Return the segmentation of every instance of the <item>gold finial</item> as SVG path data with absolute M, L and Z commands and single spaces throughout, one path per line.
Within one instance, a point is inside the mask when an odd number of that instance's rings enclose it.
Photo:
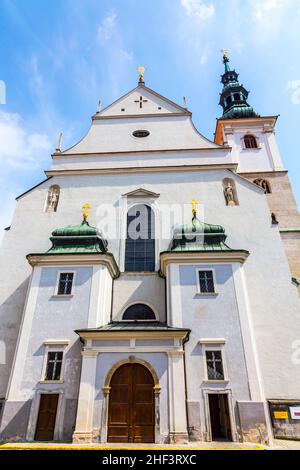
M 88 212 L 91 207 L 88 203 L 85 203 L 82 207 L 83 211 L 83 215 L 84 221 L 87 221 L 87 219 L 89 215 L 89 213 Z
M 196 200 L 194 199 L 193 199 L 190 204 L 192 205 L 192 211 L 193 217 L 196 217 L 197 211 L 197 207 L 199 203 L 200 202 Z
M 224 60 L 228 60 L 229 59 L 228 52 L 228 51 L 223 48 L 222 50 L 221 48 L 222 55 L 223 53 L 223 58 Z
M 145 67 L 143 66 L 138 66 L 137 69 L 139 73 L 139 83 L 143 83 L 144 81 L 144 77 Z

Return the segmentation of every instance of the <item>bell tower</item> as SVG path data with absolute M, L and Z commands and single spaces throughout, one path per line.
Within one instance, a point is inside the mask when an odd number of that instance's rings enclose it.
M 220 94 L 220 105 L 223 109 L 222 117 L 217 120 L 215 136 L 215 144 L 230 146 L 233 160 L 238 164 L 237 172 L 262 188 L 266 195 L 270 210 L 270 223 L 274 228 L 279 229 L 291 270 L 291 281 L 297 286 L 300 294 L 300 268 L 299 264 L 300 254 L 300 216 L 292 189 L 289 180 L 287 171 L 284 167 L 281 158 L 275 135 L 275 127 L 278 116 L 260 116 L 254 108 L 248 102 L 249 91 L 239 82 L 239 74 L 230 68 L 228 53 L 222 49 L 225 70 L 221 77 L 223 88 Z

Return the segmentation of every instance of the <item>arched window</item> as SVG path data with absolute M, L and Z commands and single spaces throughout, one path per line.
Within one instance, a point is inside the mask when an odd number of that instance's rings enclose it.
M 148 305 L 140 303 L 132 305 L 131 306 L 127 308 L 123 315 L 122 320 L 150 320 L 155 321 L 156 319 L 155 313 L 153 311 Z
M 244 138 L 244 142 L 245 148 L 250 149 L 254 148 L 258 148 L 257 140 L 254 135 L 245 135 Z
M 267 180 L 263 179 L 256 179 L 252 182 L 254 183 L 258 186 L 262 188 L 264 190 L 265 194 L 269 194 L 273 191 L 271 191 L 271 186 L 269 182 Z
M 229 105 L 231 104 L 231 96 L 230 96 L 226 98 L 226 104 Z
M 152 209 L 149 206 L 140 204 L 132 207 L 128 212 L 127 217 L 127 234 L 125 250 L 125 271 L 130 272 L 150 272 L 155 271 L 155 236 L 154 213 Z
M 59 200 L 60 192 L 60 187 L 57 185 L 53 185 L 49 188 L 46 203 L 46 207 L 45 211 L 48 212 L 56 212 Z

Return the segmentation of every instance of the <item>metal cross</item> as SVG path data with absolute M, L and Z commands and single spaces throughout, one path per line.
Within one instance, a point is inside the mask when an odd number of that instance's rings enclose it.
M 143 103 L 145 103 L 149 101 L 145 99 L 144 100 L 142 96 L 140 96 L 139 100 L 136 100 L 133 102 L 138 103 L 139 103 L 141 109 L 143 107 Z
M 89 214 L 88 212 L 91 207 L 89 204 L 85 203 L 82 207 L 83 211 L 83 217 L 86 222 L 87 219 Z

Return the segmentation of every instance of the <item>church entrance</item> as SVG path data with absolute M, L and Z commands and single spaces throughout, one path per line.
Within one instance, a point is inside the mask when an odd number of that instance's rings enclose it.
M 39 411 L 38 416 L 35 437 L 35 441 L 52 441 L 54 437 L 55 424 L 56 420 L 58 402 L 59 394 L 41 394 L 40 399 Z
M 110 384 L 108 423 L 108 442 L 145 443 L 152 443 L 155 441 L 154 432 L 155 416 L 154 409 L 155 404 L 154 397 L 154 381 L 152 375 L 148 369 L 142 365 L 137 363 L 128 363 L 119 367 L 113 375 Z
M 213 394 L 209 393 L 209 408 L 210 416 L 211 432 L 212 440 L 232 440 L 232 434 L 231 429 L 229 409 L 228 402 L 228 395 L 224 393 L 222 394 Z

